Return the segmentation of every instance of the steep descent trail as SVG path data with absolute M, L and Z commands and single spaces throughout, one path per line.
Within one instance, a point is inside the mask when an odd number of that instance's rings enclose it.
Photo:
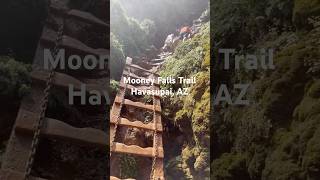
M 110 115 L 110 134 L 111 168 L 111 173 L 110 180 L 118 180 L 119 178 L 114 176 L 119 176 L 119 169 L 113 167 L 113 153 L 128 154 L 143 157 L 152 158 L 152 162 L 151 167 L 137 167 L 140 169 L 150 169 L 150 180 L 164 180 L 164 173 L 163 164 L 164 152 L 162 138 L 163 128 L 161 120 L 161 111 L 160 96 L 153 95 L 152 100 L 152 104 L 148 104 L 144 102 L 134 101 L 125 96 L 131 88 L 135 88 L 142 90 L 160 90 L 160 85 L 156 78 L 159 76 L 156 71 L 163 62 L 165 57 L 161 55 L 159 59 L 155 59 L 147 61 L 139 60 L 135 63 L 132 58 L 127 58 L 123 74 L 121 78 L 119 91 L 115 99 Z M 124 127 L 141 129 L 153 132 L 153 143 L 152 147 L 147 147 L 143 148 L 137 145 L 133 144 L 128 145 L 123 142 L 118 142 L 122 140 L 116 136 L 119 136 L 118 129 L 119 126 Z M 153 78 L 155 81 L 154 85 L 131 85 L 124 82 L 124 77 L 129 77 L 134 79 Z M 140 118 L 141 118 L 141 113 L 137 112 L 132 115 L 129 115 L 129 111 L 124 109 L 128 109 L 131 108 L 140 109 L 152 112 L 153 117 L 151 121 L 147 122 Z M 140 177 L 142 179 L 146 178 Z

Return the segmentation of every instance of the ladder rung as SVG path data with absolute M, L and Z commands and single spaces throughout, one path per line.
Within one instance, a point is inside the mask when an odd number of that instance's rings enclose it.
M 135 180 L 137 179 L 132 179 L 130 178 L 126 179 L 122 179 L 112 176 L 110 176 L 110 180 Z
M 71 37 L 64 35 L 62 39 L 61 47 L 66 49 L 70 49 L 76 51 L 81 52 L 84 54 L 90 54 L 99 56 L 102 55 L 108 56 L 110 55 L 110 51 L 106 49 L 94 49 L 90 47 L 89 47 L 80 41 Z M 41 37 L 41 41 L 48 43 L 55 43 L 57 34 L 56 32 L 50 29 L 46 28 Z
M 108 135 L 101 130 L 92 128 L 76 128 L 56 119 L 46 118 L 45 121 L 45 126 L 43 126 L 41 130 L 41 134 L 47 137 L 56 138 L 69 141 L 78 144 L 84 144 L 101 147 L 102 148 L 106 148 L 108 145 Z M 15 131 L 18 133 L 23 133 L 30 134 L 34 133 L 35 129 L 34 125 L 38 118 L 37 114 L 32 112 L 20 109 L 16 122 Z
M 105 28 L 109 28 L 109 25 L 104 22 L 90 13 L 86 12 L 73 9 L 71 10 L 67 13 L 69 16 L 77 18 L 83 20 L 87 22 L 101 26 Z
M 124 88 L 127 84 L 127 88 L 130 89 L 135 89 L 135 88 L 139 90 L 145 91 L 146 90 L 151 90 L 154 88 L 151 86 L 138 86 L 136 87 L 132 85 L 123 83 L 122 81 L 119 86 L 122 88 Z M 160 95 L 156 94 L 153 96 L 160 98 Z M 158 89 L 157 87 L 156 89 Z
M 135 102 L 128 99 L 125 99 L 124 101 L 124 105 L 131 106 L 136 108 L 140 108 L 148 110 L 153 111 L 154 109 L 153 105 L 149 105 L 139 102 Z M 120 104 L 121 102 L 121 98 L 118 96 L 116 96 L 115 100 L 115 104 L 116 103 Z M 162 113 L 161 112 L 161 107 L 156 105 L 155 107 L 155 111 L 158 112 Z
M 137 128 L 139 128 L 149 130 L 155 130 L 155 125 L 156 124 L 152 123 L 145 124 L 140 121 L 134 121 L 134 122 L 127 120 L 129 119 L 124 118 L 120 118 L 119 125 L 132 127 Z M 157 125 L 157 131 L 162 132 L 163 130 L 162 125 L 163 124 L 159 123 Z M 110 122 L 113 124 L 115 124 L 117 120 L 118 119 L 114 116 L 112 117 Z
M 58 4 L 52 3 L 50 6 L 51 10 L 54 10 L 51 12 L 58 13 L 72 17 L 74 17 L 92 24 L 98 25 L 105 28 L 109 28 L 109 25 L 107 24 L 103 21 L 90 13 L 74 9 L 68 10 L 61 8 Z
M 113 152 L 128 154 L 129 154 L 146 157 L 155 157 L 154 147 L 143 148 L 135 145 L 127 145 L 120 143 L 114 142 L 114 145 L 112 151 Z M 162 147 L 158 147 L 158 158 L 163 158 L 164 156 L 163 152 L 163 148 Z
M 73 77 L 63 73 L 55 72 L 55 74 L 53 82 L 54 85 L 63 89 L 68 90 L 70 85 L 73 85 L 74 89 L 78 91 L 81 90 L 81 86 L 84 85 L 85 85 L 85 91 L 89 92 L 93 90 L 98 91 L 102 94 L 102 95 L 107 93 L 107 90 L 104 89 L 107 89 L 103 87 L 95 84 L 85 84 L 79 80 Z M 50 72 L 46 71 L 32 71 L 31 74 L 31 78 L 34 80 L 39 81 L 43 83 L 47 83 L 46 82 Z

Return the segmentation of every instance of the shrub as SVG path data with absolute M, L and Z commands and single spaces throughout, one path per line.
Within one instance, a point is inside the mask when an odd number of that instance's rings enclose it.
M 20 62 L 18 62 L 11 58 L 2 56 L 1 58 L 0 56 L 0 96 L 4 98 L 6 98 L 10 97 L 14 99 L 18 98 L 16 97 L 21 97 L 25 95 L 29 92 L 30 88 L 31 80 L 29 76 L 29 72 L 31 71 L 31 66 Z

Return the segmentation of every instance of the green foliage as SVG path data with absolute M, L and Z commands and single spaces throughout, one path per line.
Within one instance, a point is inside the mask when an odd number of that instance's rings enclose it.
M 179 96 L 164 98 L 164 112 L 168 109 L 172 112 L 168 115 L 185 135 L 187 139 L 186 144 L 181 153 L 182 169 L 186 177 L 190 179 L 204 179 L 209 176 L 209 152 L 210 140 L 209 136 L 210 112 L 210 75 L 209 66 L 210 62 L 207 62 L 210 54 L 209 22 L 202 27 L 200 32 L 194 37 L 180 44 L 175 50 L 174 54 L 166 60 L 165 64 L 160 73 L 162 77 L 196 77 L 196 83 L 189 87 L 189 95 L 185 97 Z M 185 87 L 186 85 L 177 84 L 173 85 L 166 85 L 162 88 L 176 88 Z
M 110 84 L 111 92 L 113 93 L 117 93 L 119 89 L 119 82 L 112 79 L 111 78 Z
M 150 39 L 150 42 L 158 48 L 163 46 L 164 41 L 168 34 L 174 33 L 176 29 L 186 24 L 191 25 L 193 20 L 199 18 L 201 14 L 208 6 L 208 0 L 199 0 L 195 1 L 189 0 L 154 0 L 150 1 L 136 0 L 126 1 L 128 0 L 119 0 L 119 1 L 129 15 L 141 21 L 143 21 L 146 17 L 155 23 L 156 27 L 154 32 L 155 36 Z
M 152 38 L 154 38 L 156 34 L 156 26 L 154 22 L 152 20 L 148 19 L 144 19 L 140 24 L 141 24 L 141 28 L 143 29 L 146 34 L 146 38 L 149 42 Z
M 119 3 L 113 0 L 111 2 L 111 13 L 110 11 L 111 17 L 111 31 L 118 40 L 122 47 L 125 56 L 133 57 L 142 55 L 145 51 L 149 45 L 147 38 L 151 33 L 151 32 L 154 27 L 153 22 L 149 20 L 145 20 L 142 24 L 137 20 L 131 17 L 128 17 L 126 13 L 123 9 Z
M 167 162 L 165 166 L 166 172 L 166 179 L 171 180 L 177 180 L 187 179 L 187 176 L 186 178 L 182 168 L 182 161 L 181 156 L 178 156 L 171 159 Z
M 269 28 L 273 27 L 281 31 L 291 25 L 293 6 L 293 0 L 242 0 L 238 1 L 228 0 L 215 0 L 211 5 L 211 14 L 213 27 L 212 32 L 215 38 L 216 45 L 223 46 L 228 45 L 228 48 L 240 48 L 249 46 L 253 42 L 257 42 L 264 33 L 268 33 Z
M 319 141 L 320 135 L 320 128 L 318 128 L 311 139 L 309 141 L 306 148 L 305 155 L 303 161 L 303 166 L 304 168 L 307 172 L 309 176 L 307 176 L 311 179 L 317 179 L 320 175 L 319 171 L 320 163 L 320 145 Z
M 231 45 L 238 43 L 244 44 L 246 45 L 252 40 L 250 36 L 250 32 L 246 31 L 247 28 L 252 28 L 255 26 L 255 22 L 254 18 L 260 15 L 264 11 L 258 11 L 262 6 L 263 1 L 258 1 L 244 0 L 235 2 L 231 0 L 216 0 L 211 6 L 212 18 L 216 20 L 212 22 L 214 27 L 213 32 L 214 37 L 217 42 L 222 41 L 226 41 L 222 43 L 227 43 Z M 249 22 L 244 25 L 244 21 Z
M 0 56 L 0 96 L 8 98 L 8 97 L 16 99 L 17 97 L 21 97 L 28 93 L 30 89 L 30 86 L 31 80 L 29 76 L 29 72 L 31 71 L 31 66 L 18 62 L 13 59 L 9 57 L 2 56 L 1 58 Z
M 318 80 L 314 82 L 310 88 L 308 92 L 308 95 L 313 98 L 320 98 L 320 80 Z
M 280 179 L 291 179 L 293 176 L 297 179 L 315 179 L 319 176 L 318 166 L 320 162 L 319 155 L 319 142 L 314 140 L 319 137 L 319 130 L 320 125 L 318 120 L 320 116 L 320 112 L 319 107 L 319 98 L 311 101 L 308 95 L 304 97 L 304 98 L 299 106 L 297 106 L 295 113 L 295 120 L 300 118 L 300 122 L 295 122 L 292 126 L 290 131 L 280 131 L 275 134 L 277 144 L 276 148 L 272 153 L 266 160 L 266 166 L 263 172 L 263 176 L 267 179 L 279 178 Z M 311 102 L 314 106 L 310 105 Z
M 197 145 L 205 147 L 209 145 L 209 130 L 210 108 L 210 99 L 209 72 L 199 72 L 196 76 L 197 81 L 198 81 L 195 85 L 191 87 L 189 94 L 185 99 L 183 108 L 179 111 L 176 114 L 175 120 L 178 125 L 185 124 L 183 121 L 191 121 L 191 127 L 193 132 L 195 136 L 194 139 Z
M 165 70 L 161 72 L 161 76 L 166 77 L 187 77 L 194 74 L 200 70 L 202 61 L 203 59 L 203 51 L 202 47 L 195 47 L 193 50 L 188 53 L 182 58 L 177 57 L 173 56 L 167 59 L 165 63 Z M 180 84 L 173 84 L 175 85 L 168 84 L 167 87 L 171 86 L 175 86 L 175 88 L 177 88 L 182 85 Z M 187 46 L 181 45 L 178 49 L 182 49 L 185 47 L 189 47 Z
M 123 66 L 124 68 L 125 61 L 125 57 L 122 46 L 119 41 L 113 33 L 111 33 L 111 39 L 110 37 L 111 42 L 110 55 L 110 64 L 111 78 L 117 79 L 121 77 Z
M 305 27 L 302 27 L 308 24 L 308 21 L 306 21 L 309 17 L 319 15 L 320 11 L 320 1 L 318 0 L 295 0 L 294 3 L 294 11 L 293 9 L 294 17 L 294 21 L 300 29 Z
M 245 108 L 228 108 L 225 121 L 231 122 L 234 129 L 229 129 L 234 133 L 233 149 L 237 152 L 247 152 L 247 161 L 250 162 L 246 167 L 251 179 L 293 179 L 306 179 L 306 177 L 316 177 L 316 170 L 309 173 L 308 167 L 302 167 L 301 164 L 305 156 L 309 156 L 305 150 L 310 142 L 310 147 L 317 144 L 312 143 L 311 139 L 319 125 L 318 121 L 320 110 L 318 91 L 319 91 L 319 84 L 318 80 L 311 80 L 310 76 L 306 74 L 308 68 L 303 64 L 310 59 L 318 59 L 319 55 L 318 51 L 311 47 L 318 46 L 311 42 L 313 38 L 309 36 L 305 36 L 298 43 L 284 48 L 278 52 L 274 59 L 276 68 L 274 72 L 264 73 L 254 81 L 257 90 L 255 96 L 255 104 Z M 318 160 L 314 151 L 310 153 L 311 169 L 315 168 L 313 164 L 317 164 Z M 219 132 L 224 126 L 218 126 L 216 131 Z M 260 150 L 267 146 L 271 149 Z M 218 135 L 219 140 L 225 138 Z M 223 159 L 223 154 L 217 160 Z M 273 134 L 272 129 L 277 131 Z
M 129 155 L 123 154 L 120 158 L 120 174 L 121 178 L 125 179 L 126 178 L 136 178 L 137 176 L 138 169 L 136 168 L 140 168 L 137 165 L 136 159 L 133 157 Z
M 182 168 L 184 172 L 187 179 L 207 179 L 209 176 L 209 152 L 205 149 L 203 149 L 200 147 L 193 146 L 190 144 L 183 149 L 181 154 L 182 164 Z
M 214 180 L 224 180 L 243 179 L 248 179 L 248 175 L 246 169 L 246 156 L 241 154 L 237 154 L 227 153 L 220 156 L 222 157 L 217 160 L 213 161 L 212 166 L 213 172 L 212 170 L 211 178 Z
M 282 180 L 301 179 L 319 179 L 319 143 L 314 139 L 319 138 L 320 96 L 319 72 L 316 65 L 320 62 L 319 43 L 315 41 L 320 35 L 316 25 L 310 26 L 305 26 L 309 17 L 319 15 L 317 1 L 289 1 L 271 0 L 266 3 L 264 7 L 254 1 L 245 0 L 238 2 L 244 4 L 239 6 L 226 1 L 213 5 L 220 8 L 211 11 L 217 19 L 213 21 L 216 40 L 221 41 L 219 46 L 236 47 L 240 52 L 247 51 L 254 51 L 258 48 L 275 48 L 274 59 L 276 70 L 255 71 L 250 74 L 245 71 L 237 71 L 235 76 L 230 76 L 224 79 L 219 77 L 214 80 L 230 83 L 239 82 L 252 82 L 255 91 L 250 91 L 251 105 L 246 107 L 227 107 L 213 111 L 219 117 L 211 128 L 215 129 L 213 139 L 213 147 L 215 154 L 212 166 L 214 179 L 242 179 L 261 180 L 277 179 Z M 248 175 L 244 178 L 240 174 L 234 175 L 229 168 L 232 162 L 238 162 L 234 155 L 245 154 L 245 162 L 238 166 L 234 170 Z M 260 32 L 259 38 L 252 38 L 256 32 Z M 299 30 L 290 27 L 292 22 Z M 225 72 L 218 70 L 223 76 L 227 76 Z M 299 31 L 303 29 L 311 28 L 310 31 Z M 252 20 L 253 24 L 244 23 Z M 237 36 L 247 37 L 238 39 Z M 252 2 L 255 6 L 250 5 Z
M 191 39 L 181 43 L 177 47 L 173 55 L 167 59 L 164 65 L 165 66 L 160 73 L 161 76 L 166 77 L 190 77 L 194 75 L 198 72 L 207 68 L 210 62 L 208 62 L 210 55 L 210 40 L 209 33 L 210 35 L 209 26 L 209 22 L 203 26 L 201 32 Z M 181 84 L 175 84 L 172 88 L 179 88 Z M 173 86 L 169 84 L 164 86 L 166 89 Z

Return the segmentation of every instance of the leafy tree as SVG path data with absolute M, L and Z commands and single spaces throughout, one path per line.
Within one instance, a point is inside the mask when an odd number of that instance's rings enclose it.
M 15 60 L 9 57 L 4 56 L 0 56 L 0 97 L 6 99 L 16 99 L 23 96 L 24 95 L 29 92 L 31 80 L 29 76 L 29 72 L 31 71 L 31 66 L 23 64 L 23 63 L 15 61 Z

